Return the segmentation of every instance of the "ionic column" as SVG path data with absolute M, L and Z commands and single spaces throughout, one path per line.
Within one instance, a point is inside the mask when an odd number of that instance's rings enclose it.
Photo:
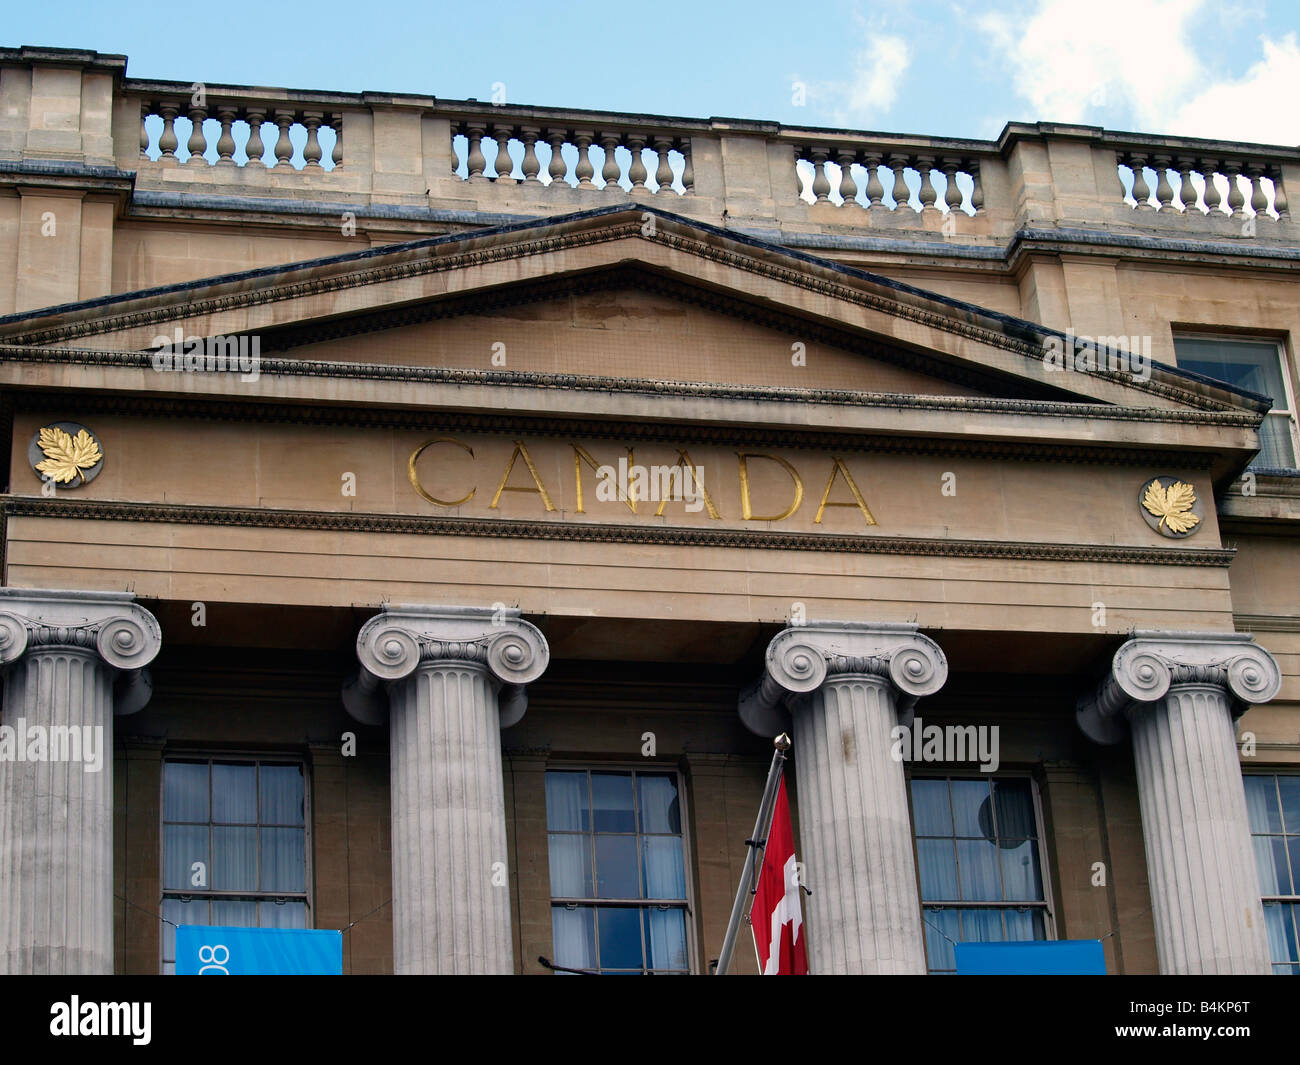
M 1249 705 L 1270 701 L 1280 689 L 1281 673 L 1273 657 L 1244 633 L 1185 633 L 1139 632 L 1115 653 L 1111 670 L 1096 692 L 1078 701 L 1077 721 L 1084 732 L 1098 743 L 1117 743 L 1131 732 L 1159 959 L 1162 972 L 1175 974 L 1268 973 L 1270 969 L 1261 898 L 1233 722 Z
M 948 676 L 944 652 L 913 625 L 845 623 L 811 623 L 785 629 L 769 644 L 763 678 L 740 698 L 740 716 L 752 731 L 771 738 L 788 726 L 787 705 L 793 718 L 793 752 L 798 788 L 801 853 L 812 894 L 806 898 L 809 971 L 819 974 L 904 973 L 925 974 L 926 964 L 904 765 L 891 756 L 892 729 L 909 720 L 917 697 L 936 693 Z
M 0 734 L 0 974 L 112 974 L 113 964 L 113 715 L 136 712 L 147 702 L 151 689 L 145 668 L 162 646 L 158 622 L 127 593 L 65 592 L 0 588 L 0 663 L 4 668 L 3 730 Z
M 522 719 L 527 704 L 523 686 L 541 675 L 549 661 L 549 650 L 542 633 L 513 610 L 447 606 L 387 607 L 363 626 L 356 642 L 361 671 L 344 689 L 344 703 L 353 716 L 366 723 L 390 722 L 394 964 L 396 974 L 510 974 L 513 966 L 500 731 Z

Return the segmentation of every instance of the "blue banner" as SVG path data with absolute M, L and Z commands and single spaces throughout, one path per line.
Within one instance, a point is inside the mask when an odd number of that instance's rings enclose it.
M 179 926 L 176 931 L 175 971 L 177 975 L 342 975 L 342 932 L 329 930 L 273 929 L 209 926 Z
M 957 943 L 954 947 L 958 975 L 1105 975 L 1104 951 L 1100 940 L 1080 940 L 1076 941 L 1038 941 L 997 943 L 977 942 Z

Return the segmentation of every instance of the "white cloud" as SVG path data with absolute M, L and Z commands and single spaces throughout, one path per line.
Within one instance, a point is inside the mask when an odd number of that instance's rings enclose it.
M 1173 134 L 1272 144 L 1300 145 L 1300 111 L 1289 105 L 1300 82 L 1300 51 L 1295 34 L 1291 32 L 1278 43 L 1261 37 L 1263 57 L 1239 80 L 1225 80 L 1205 87 L 1165 121 L 1159 131 Z
M 907 41 L 901 36 L 866 29 L 866 46 L 856 53 L 854 65 L 847 78 L 807 84 L 808 103 L 828 118 L 818 120 L 845 126 L 866 126 L 873 120 L 891 111 L 898 97 L 903 77 L 911 65 L 912 53 Z

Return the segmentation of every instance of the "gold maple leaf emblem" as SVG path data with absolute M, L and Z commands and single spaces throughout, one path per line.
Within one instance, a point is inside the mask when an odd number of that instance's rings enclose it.
M 56 483 L 71 483 L 75 477 L 81 476 L 81 483 L 85 483 L 84 471 L 94 467 L 103 457 L 98 444 L 88 431 L 83 428 L 77 434 L 75 438 L 61 428 L 54 426 L 40 429 L 38 446 L 47 458 L 35 466 L 37 471 L 47 475 Z
M 1190 512 L 1197 498 L 1193 486 L 1177 480 L 1164 488 L 1158 481 L 1153 481 L 1147 488 L 1142 502 L 1145 509 L 1152 515 L 1160 519 L 1157 528 L 1166 527 L 1174 534 L 1185 534 L 1199 523 L 1200 518 Z

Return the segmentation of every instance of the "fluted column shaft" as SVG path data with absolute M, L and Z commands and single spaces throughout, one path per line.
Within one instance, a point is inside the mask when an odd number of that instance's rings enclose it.
M 809 967 L 812 974 L 925 973 L 926 963 L 906 780 L 902 762 L 893 758 L 895 728 L 909 720 L 917 698 L 937 692 L 948 675 L 943 651 L 913 625 L 811 622 L 782 630 L 768 646 L 763 677 L 740 697 L 739 713 L 747 727 L 760 735 L 775 736 L 792 721 L 799 810 L 799 848 L 812 894 L 806 898 Z
M 500 732 L 521 720 L 527 706 L 523 687 L 543 673 L 550 655 L 543 635 L 514 610 L 461 607 L 388 607 L 362 627 L 356 644 L 362 672 L 344 688 L 344 704 L 357 719 L 377 725 L 387 716 L 390 724 L 394 971 L 399 974 L 508 974 L 513 972 L 510 896 Z
M 1140 632 L 1116 652 L 1110 673 L 1095 693 L 1080 700 L 1077 715 L 1081 729 L 1097 742 L 1116 743 L 1131 731 L 1160 971 L 1175 974 L 1268 973 L 1270 968 L 1260 890 L 1233 722 L 1248 705 L 1270 701 L 1280 688 L 1281 674 L 1274 658 L 1243 633 L 1212 634 Z
M 810 969 L 816 973 L 924 973 L 926 968 L 903 763 L 891 758 L 891 731 L 899 722 L 889 678 L 880 676 L 843 675 L 829 679 L 792 710 L 803 856 L 813 894 L 807 898 Z
M 112 974 L 113 968 L 113 713 L 130 713 L 144 705 L 150 691 L 144 668 L 161 647 L 157 621 L 126 594 L 50 592 L 0 589 L 0 661 L 5 667 L 0 769 L 0 974 Z

